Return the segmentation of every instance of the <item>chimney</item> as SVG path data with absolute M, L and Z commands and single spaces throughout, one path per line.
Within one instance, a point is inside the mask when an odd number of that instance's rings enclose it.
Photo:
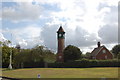
M 97 44 L 99 48 L 101 45 L 101 43 L 99 42 Z

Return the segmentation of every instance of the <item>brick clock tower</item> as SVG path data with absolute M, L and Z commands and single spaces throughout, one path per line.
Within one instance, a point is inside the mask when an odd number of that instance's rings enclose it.
M 64 62 L 64 58 L 63 51 L 65 47 L 64 43 L 65 37 L 65 33 L 61 25 L 59 29 L 57 32 L 58 45 L 57 58 L 57 62 Z

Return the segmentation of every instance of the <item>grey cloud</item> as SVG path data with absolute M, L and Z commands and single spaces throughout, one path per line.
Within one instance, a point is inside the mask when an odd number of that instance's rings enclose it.
M 98 7 L 98 11 L 100 11 L 105 8 L 109 8 L 110 10 L 110 12 L 106 13 L 106 15 L 104 17 L 103 22 L 108 23 L 106 24 L 115 23 L 118 21 L 118 7 L 116 6 L 110 6 L 104 3 L 100 3 Z
M 76 46 L 81 47 L 90 46 L 96 44 L 96 40 L 97 42 L 99 40 L 96 35 L 96 34 L 93 33 L 93 34 L 88 33 L 88 32 L 80 27 L 78 27 L 74 30 L 76 31 L 70 31 L 66 32 L 67 36 L 66 34 L 66 45 L 72 44 Z
M 105 3 L 99 3 L 98 9 L 99 11 L 105 7 L 110 7 Z
M 80 27 L 78 27 L 74 30 L 76 31 L 74 31 L 70 29 L 68 28 L 70 27 L 63 26 L 64 31 L 66 32 L 65 35 L 65 43 L 66 47 L 68 45 L 74 45 L 78 47 L 82 47 L 94 45 L 96 44 L 96 40 L 97 42 L 98 40 L 95 34 L 90 34 L 86 31 Z M 49 48 L 51 48 L 51 49 L 56 51 L 57 49 L 57 33 L 56 33 L 59 28 L 59 25 L 50 25 L 52 26 L 47 25 L 45 26 L 44 26 L 42 31 L 41 34 L 42 37 L 44 42 L 42 43 Z
M 117 43 L 118 41 L 118 27 L 115 25 L 106 25 L 101 28 L 100 29 L 98 32 L 99 37 L 101 37 L 103 43 Z
M 119 7 L 115 6 L 110 6 L 104 3 L 100 3 L 99 7 L 98 8 L 99 11 L 105 8 L 105 7 L 110 9 L 110 12 L 107 12 L 103 19 L 103 21 L 105 25 L 104 25 L 100 28 L 98 32 L 98 36 L 101 38 L 103 43 L 108 43 L 106 44 L 110 43 L 108 44 L 113 43 L 117 43 L 118 41 L 118 25 L 117 27 L 118 17 Z
M 41 35 L 43 42 L 44 46 L 45 46 L 54 50 L 55 50 L 57 46 L 56 47 L 57 42 L 57 38 L 56 34 L 58 33 L 56 33 L 59 28 L 59 26 L 57 25 L 53 25 L 51 26 L 47 25 L 45 26 L 44 26 L 42 30 Z
M 118 20 L 118 7 L 113 6 L 109 8 L 111 9 L 109 10 L 111 10 L 104 18 L 104 22 L 109 23 L 116 23 Z

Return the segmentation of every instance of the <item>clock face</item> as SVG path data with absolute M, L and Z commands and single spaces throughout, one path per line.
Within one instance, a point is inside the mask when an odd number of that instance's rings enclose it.
M 62 33 L 58 33 L 58 38 L 62 38 L 62 39 L 66 36 Z
M 106 53 L 106 50 L 101 51 L 104 53 Z
M 59 59 L 63 58 L 61 57 L 63 56 L 59 56 Z
M 63 36 L 61 35 L 63 34 L 59 34 L 59 37 Z

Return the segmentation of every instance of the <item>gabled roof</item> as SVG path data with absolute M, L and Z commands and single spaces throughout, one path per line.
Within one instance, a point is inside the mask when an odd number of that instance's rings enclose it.
M 91 52 L 91 56 L 96 56 L 101 50 L 101 49 L 105 47 L 106 46 L 99 46 L 101 47 L 93 48 L 95 49 Z
M 57 33 L 60 32 L 64 32 L 63 28 L 62 27 L 61 25 L 59 29 L 57 32 Z
M 91 52 L 91 56 L 95 56 L 104 48 L 106 48 L 107 52 L 108 51 L 114 56 L 104 45 L 96 48 L 93 48 L 95 49 Z

